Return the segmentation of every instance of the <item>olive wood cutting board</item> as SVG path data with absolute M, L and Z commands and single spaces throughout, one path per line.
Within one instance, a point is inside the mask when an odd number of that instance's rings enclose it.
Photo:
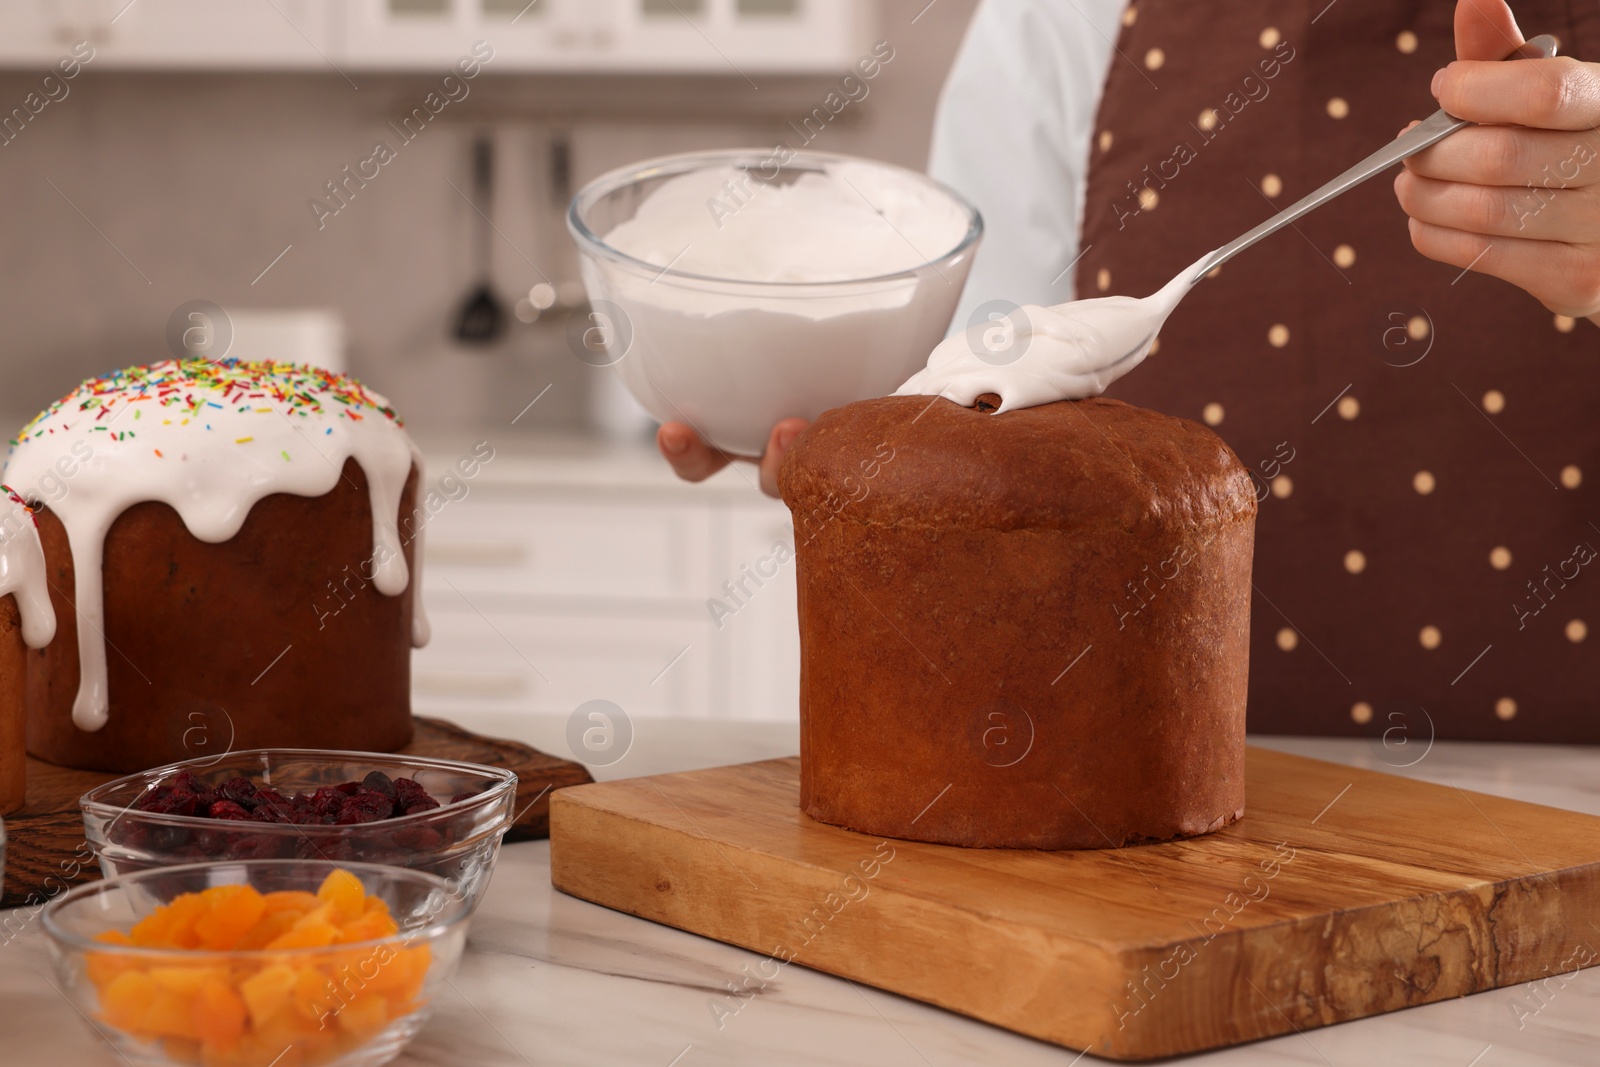
M 551 798 L 552 883 L 573 896 L 763 953 L 726 998 L 730 1014 L 792 962 L 902 994 L 1038 1038 L 1116 1059 L 1148 1059 L 1240 1043 L 1523 982 L 1600 962 L 1591 946 L 1600 941 L 1600 818 L 1252 747 L 1247 760 L 1247 812 L 1241 822 L 1202 838 L 1095 851 L 1055 852 L 969 849 L 879 838 L 816 823 L 799 813 L 797 758 L 579 787 Z
M 100 877 L 87 844 L 78 801 L 84 792 L 122 775 L 65 768 L 31 758 L 27 759 L 27 791 L 24 809 L 4 818 L 7 839 L 2 907 L 38 904 L 63 892 L 63 888 Z M 401 750 L 403 754 L 478 763 L 511 769 L 518 774 L 516 817 L 505 841 L 540 838 L 547 835 L 550 793 L 555 789 L 593 781 L 582 764 L 552 756 L 518 742 L 478 735 L 445 720 L 417 716 L 413 741 Z

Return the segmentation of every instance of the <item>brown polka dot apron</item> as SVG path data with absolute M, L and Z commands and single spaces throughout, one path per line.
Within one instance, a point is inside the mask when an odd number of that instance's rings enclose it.
M 1213 425 L 1255 475 L 1260 501 L 1253 595 L 1249 723 L 1254 731 L 1358 735 L 1600 742 L 1600 334 L 1591 323 L 1554 316 L 1509 283 L 1428 260 L 1414 250 L 1389 177 L 1377 177 L 1242 254 L 1196 288 L 1165 325 L 1156 353 L 1108 395 Z M 1150 294 L 1182 268 L 1332 177 L 1438 107 L 1428 91 L 1432 73 L 1454 57 L 1451 1 L 1380 3 L 1138 0 L 1125 13 L 1092 144 L 1077 295 Z M 1564 54 L 1600 58 L 1600 5 L 1545 1 L 1514 5 L 1524 32 L 1557 34 Z

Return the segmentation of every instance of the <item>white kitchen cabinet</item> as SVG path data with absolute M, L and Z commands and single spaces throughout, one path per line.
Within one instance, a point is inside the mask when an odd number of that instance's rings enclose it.
M 739 506 L 730 510 L 730 576 L 723 580 L 735 582 L 742 605 L 733 605 L 718 582 L 717 595 L 737 611 L 734 615 L 722 617 L 720 634 L 727 641 L 730 694 L 738 718 L 771 721 L 793 721 L 798 715 L 799 669 L 797 609 L 793 531 L 786 507 Z
M 7 0 L 0 4 L 0 67 L 47 67 L 82 39 L 96 48 L 92 69 L 320 69 L 344 72 L 384 70 L 446 74 L 481 40 L 493 47 L 495 57 L 483 68 L 492 72 L 678 72 L 738 76 L 748 80 L 765 73 L 836 73 L 852 66 L 870 47 L 873 7 L 858 0 L 224 0 Z
M 791 720 L 796 716 L 799 671 L 792 544 L 787 509 L 756 491 L 749 470 L 730 470 L 699 486 L 675 481 L 659 459 L 641 450 L 609 451 L 578 446 L 576 455 L 550 455 L 539 445 L 501 446 L 462 499 L 443 506 L 426 525 L 422 592 L 432 628 L 432 641 L 413 656 L 413 703 L 418 713 L 448 716 L 468 712 L 568 714 L 587 699 L 610 699 L 632 717 Z M 732 610 L 712 612 L 711 599 Z M 445 462 L 429 462 L 428 470 L 442 471 Z M 744 589 L 731 597 L 724 582 Z
M 13 0 L 0 5 L 0 64 L 11 67 L 50 67 L 59 58 L 70 54 L 73 42 L 87 39 L 87 30 L 81 31 L 56 11 L 57 4 L 39 0 Z
M 537 500 L 527 489 L 494 487 L 444 509 L 427 525 L 427 580 L 453 586 L 470 595 L 581 598 L 591 600 L 693 599 L 707 583 L 709 561 L 704 548 L 710 536 L 710 509 L 639 504 L 609 495 L 597 497 L 550 490 Z
M 634 718 L 684 716 L 707 718 L 714 675 L 708 625 L 695 619 L 658 619 L 568 611 L 483 607 L 435 587 L 426 591 L 434 633 L 429 645 L 413 654 L 413 701 L 417 713 L 451 715 L 458 711 L 482 711 L 568 714 L 580 704 L 596 698 L 614 702 Z
M 857 0 L 533 0 L 348 0 L 342 53 L 354 68 L 446 68 L 476 40 L 486 40 L 495 50 L 491 71 L 676 72 L 730 74 L 832 72 L 849 67 L 870 47 L 870 7 Z
M 69 52 L 76 41 L 87 41 L 95 50 L 87 69 L 308 69 L 329 67 L 330 27 L 338 0 L 131 0 L 9 0 L 0 6 L 0 65 L 45 67 Z

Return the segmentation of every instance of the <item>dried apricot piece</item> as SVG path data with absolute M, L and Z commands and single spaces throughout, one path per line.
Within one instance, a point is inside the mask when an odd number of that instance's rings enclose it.
M 341 868 L 337 868 L 326 876 L 316 894 L 319 900 L 333 905 L 334 921 L 341 923 L 360 916 L 365 909 L 367 895 L 361 882 L 355 875 Z
M 283 963 L 277 963 L 268 966 L 240 982 L 238 988 L 253 1025 L 257 1027 L 279 1011 L 288 1001 L 296 985 L 298 975 L 294 969 Z
M 248 951 L 262 949 L 279 936 L 291 929 L 300 916 L 298 912 L 287 910 L 281 910 L 263 916 L 252 928 L 239 937 L 232 948 L 238 951 Z
M 193 927 L 200 947 L 215 950 L 231 949 L 263 917 L 264 903 L 261 895 L 254 887 L 246 885 L 226 885 L 214 887 L 205 891 L 207 910 L 196 918 Z
M 428 946 L 422 945 L 396 952 L 381 964 L 367 986 L 374 991 L 383 993 L 398 1001 L 408 1001 L 417 995 L 431 960 L 431 953 Z
M 313 1025 L 319 1025 L 322 1017 L 335 1001 L 335 989 L 327 975 L 318 968 L 309 966 L 299 969 L 291 1000 L 292 1006 L 301 1019 L 309 1021 Z
M 104 988 L 119 975 L 140 966 L 135 960 L 121 954 L 110 952 L 91 952 L 85 955 L 86 974 L 97 988 Z M 103 943 L 128 946 L 133 943 L 126 931 L 108 930 L 96 935 L 94 939 Z
M 146 1009 L 140 1029 L 164 1036 L 173 1036 L 198 1040 L 199 1035 L 194 1026 L 191 1014 L 192 998 L 163 988 L 158 983 L 154 996 Z
M 368 993 L 356 996 L 337 1013 L 337 1022 L 340 1029 L 363 1041 L 370 1039 L 386 1026 L 390 1018 L 388 1003 L 380 994 Z
M 149 975 L 138 971 L 129 971 L 117 976 L 100 993 L 101 1014 L 107 1023 L 119 1029 L 133 1031 L 143 1031 L 146 1014 L 159 989 Z
M 169 964 L 151 965 L 146 972 L 157 985 L 166 990 L 186 996 L 193 996 L 207 979 L 228 977 L 226 969 L 208 966 L 194 966 L 173 963 Z
M 349 943 L 378 940 L 393 936 L 397 933 L 397 927 L 391 918 L 385 913 L 368 912 L 343 924 L 336 943 Z
M 302 914 L 311 910 L 318 906 L 320 902 L 314 893 L 301 890 L 282 890 L 263 894 L 264 913 L 273 914 L 283 911 L 294 911 Z
M 198 944 L 198 939 L 193 930 L 193 923 L 208 910 L 208 902 L 199 894 L 185 892 L 163 907 L 158 907 L 134 926 L 130 933 L 133 944 L 143 947 L 195 948 Z
M 190 1004 L 191 1024 L 198 1038 L 206 1045 L 226 1048 L 236 1044 L 244 1032 L 246 1020 L 246 1007 L 240 996 L 220 977 L 213 975 L 205 980 L 192 998 Z
M 266 947 L 270 949 L 284 949 L 322 947 L 333 944 L 338 931 L 331 918 L 334 906 L 331 902 L 324 904 L 298 919 L 290 930 L 269 942 Z

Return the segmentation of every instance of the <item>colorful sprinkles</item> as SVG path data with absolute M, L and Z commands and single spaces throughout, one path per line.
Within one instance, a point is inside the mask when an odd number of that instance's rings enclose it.
M 32 419 L 11 442 L 12 450 L 32 439 L 72 428 L 70 423 L 44 425 L 54 417 L 86 417 L 105 424 L 92 427 L 119 442 L 136 436 L 126 424 L 113 430 L 111 424 L 133 406 L 133 421 L 140 419 L 143 405 L 154 404 L 181 418 L 180 426 L 206 408 L 293 418 L 325 414 L 358 422 L 375 413 L 403 427 L 394 411 L 353 378 L 312 366 L 280 362 L 251 362 L 229 359 L 219 361 L 173 360 L 126 368 L 88 381 Z M 253 435 L 234 439 L 240 445 L 254 441 Z
M 0 484 L 0 493 L 14 504 L 26 511 L 33 520 L 35 527 L 38 521 L 33 508 L 14 490 L 8 485 Z

